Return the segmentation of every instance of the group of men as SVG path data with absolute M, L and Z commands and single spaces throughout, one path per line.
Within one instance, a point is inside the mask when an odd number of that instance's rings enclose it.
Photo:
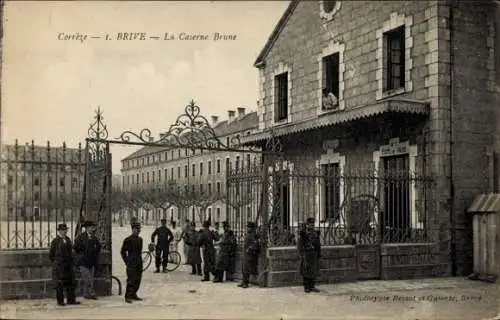
M 218 230 L 210 230 L 210 221 L 204 221 L 202 230 L 196 231 L 194 222 L 189 223 L 180 236 L 176 236 L 166 225 L 166 219 L 161 219 L 161 226 L 154 231 L 151 237 L 152 244 L 156 241 L 155 273 L 160 273 L 160 265 L 165 273 L 172 242 L 175 250 L 182 237 L 186 248 L 187 264 L 192 266 L 192 274 L 203 276 L 202 281 L 210 281 L 210 274 L 214 275 L 213 282 L 218 283 L 225 281 L 234 281 L 235 262 L 237 247 L 236 237 L 227 222 L 223 222 L 223 234 L 219 235 Z M 80 304 L 76 299 L 75 290 L 76 286 L 75 275 L 75 267 L 79 268 L 83 282 L 84 297 L 88 299 L 97 299 L 94 287 L 94 274 L 101 248 L 100 242 L 95 235 L 96 225 L 92 221 L 88 221 L 83 224 L 85 231 L 78 236 L 73 244 L 67 234 L 68 228 L 65 223 L 58 225 L 56 238 L 52 241 L 49 252 L 49 257 L 52 263 L 52 275 L 55 283 L 57 303 L 62 306 Z M 297 245 L 300 257 L 300 273 L 303 278 L 304 291 L 308 293 L 320 291 L 316 288 L 316 279 L 319 275 L 320 268 L 321 246 L 319 232 L 314 228 L 315 222 L 314 218 L 309 218 L 299 231 Z M 125 296 L 125 302 L 130 303 L 143 300 L 137 295 L 141 282 L 143 269 L 142 253 L 143 249 L 143 241 L 140 236 L 141 226 L 139 222 L 131 221 L 132 234 L 124 239 L 120 253 L 126 266 L 127 282 Z M 261 242 L 255 222 L 248 222 L 243 248 L 242 271 L 242 281 L 238 286 L 242 288 L 248 288 L 250 281 L 250 275 L 258 275 L 258 262 L 261 246 Z M 201 268 L 201 251 L 203 255 L 203 274 Z M 215 246 L 216 242 L 220 247 L 218 254 Z M 66 290 L 66 304 L 63 298 Z
M 186 264 L 191 266 L 191 274 L 202 276 L 202 281 L 210 281 L 210 275 L 213 275 L 213 282 L 224 282 L 224 275 L 226 281 L 233 281 L 237 245 L 234 233 L 229 227 L 228 222 L 223 222 L 223 231 L 221 235 L 216 227 L 214 231 L 210 229 L 211 225 L 209 221 L 203 222 L 203 228 L 197 231 L 195 223 L 186 221 L 186 225 L 181 236 L 184 242 L 184 254 L 186 258 Z M 217 253 L 216 245 L 220 246 Z M 203 270 L 200 268 L 203 260 Z
M 71 240 L 67 235 L 68 228 L 66 224 L 59 224 L 57 228 L 57 236 L 52 240 L 49 251 L 49 258 L 52 264 L 52 277 L 55 285 L 57 304 L 61 306 L 70 305 L 77 305 L 81 303 L 75 299 L 76 282 L 75 269 L 79 269 L 83 283 L 84 297 L 87 299 L 98 299 L 94 287 L 94 274 L 101 249 L 101 244 L 95 235 L 96 225 L 93 221 L 87 221 L 81 226 L 86 229 L 75 239 L 74 246 Z M 66 293 L 66 303 L 65 300 L 65 291 Z

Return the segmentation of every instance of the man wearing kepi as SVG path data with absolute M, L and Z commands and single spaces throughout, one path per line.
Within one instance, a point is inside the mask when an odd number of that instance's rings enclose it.
M 204 276 L 202 281 L 210 281 L 210 273 L 215 274 L 215 267 L 216 253 L 214 245 L 214 241 L 219 240 L 217 235 L 214 231 L 210 230 L 210 221 L 204 221 L 203 228 L 200 232 L 198 243 L 202 250 L 203 254 L 203 272 Z
M 168 258 L 170 243 L 174 238 L 173 234 L 170 229 L 166 226 L 167 220 L 165 219 L 161 219 L 161 226 L 156 229 L 151 236 L 151 243 L 154 244 L 155 242 L 155 237 L 158 237 L 157 242 L 155 250 L 155 262 L 156 268 L 155 273 L 160 273 L 160 264 L 163 268 L 162 271 L 167 273 Z
M 95 289 L 94 291 L 94 277 L 95 267 L 96 267 L 101 249 L 101 245 L 98 239 L 95 235 L 96 225 L 93 221 L 88 221 L 84 223 L 86 231 L 75 239 L 74 249 L 78 259 L 76 265 L 80 270 L 81 276 L 83 280 L 84 298 L 97 300 Z
M 315 218 L 308 218 L 305 225 L 299 233 L 298 242 L 298 250 L 300 257 L 300 273 L 303 278 L 304 291 L 307 293 L 312 292 L 319 292 L 315 285 L 316 279 L 319 276 L 320 268 L 321 246 L 319 232 L 315 230 Z
M 258 258 L 260 251 L 260 243 L 258 235 L 256 231 L 256 224 L 253 222 L 247 222 L 247 232 L 244 243 L 244 250 L 242 270 L 243 278 L 242 283 L 237 286 L 244 288 L 248 288 L 250 279 L 250 275 L 258 275 Z
M 75 289 L 76 285 L 76 281 L 74 273 L 74 262 L 72 242 L 67 235 L 67 225 L 63 223 L 58 225 L 57 230 L 57 236 L 51 243 L 49 251 L 49 258 L 52 264 L 52 278 L 54 282 L 56 291 L 56 297 L 58 305 L 63 306 L 67 304 L 70 305 L 76 305 L 81 303 L 76 301 Z M 64 302 L 64 291 L 66 291 L 66 295 L 67 303 Z
M 143 266 L 141 253 L 143 249 L 143 239 L 139 236 L 141 228 L 140 223 L 136 222 L 131 225 L 132 231 L 131 235 L 124 239 L 121 250 L 121 256 L 126 265 L 127 283 L 125 295 L 125 301 L 131 304 L 133 300 L 140 301 L 143 300 L 136 295 L 139 289 L 142 277 Z
M 224 272 L 226 272 L 226 281 L 233 281 L 234 268 L 236 249 L 236 239 L 233 231 L 229 229 L 229 225 L 227 221 L 223 221 L 223 226 L 224 232 L 222 238 L 219 244 L 220 246 L 220 250 L 217 258 L 216 271 L 214 282 L 223 282 Z

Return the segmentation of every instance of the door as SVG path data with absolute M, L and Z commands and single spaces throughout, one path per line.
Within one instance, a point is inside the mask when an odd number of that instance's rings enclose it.
M 383 191 L 384 209 L 381 221 L 382 241 L 388 243 L 393 243 L 404 242 L 408 239 L 411 227 L 410 202 L 409 173 L 409 159 L 408 155 L 400 155 L 384 158 L 384 186 Z

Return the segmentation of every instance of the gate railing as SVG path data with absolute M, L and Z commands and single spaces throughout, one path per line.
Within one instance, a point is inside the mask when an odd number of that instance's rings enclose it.
M 65 143 L 60 147 L 52 147 L 48 142 L 46 146 L 35 146 L 33 141 L 29 144 L 19 145 L 16 139 L 15 145 L 3 145 L 1 150 L 0 169 L 0 249 L 20 249 L 47 248 L 56 233 L 57 224 L 66 223 L 70 229 L 69 236 L 73 235 L 77 226 L 82 196 L 85 166 L 84 152 L 80 143 L 78 148 L 68 148 Z
M 324 245 L 347 244 L 395 243 L 422 242 L 428 240 L 428 225 L 427 208 L 433 186 L 433 179 L 409 170 L 385 172 L 383 170 L 329 167 L 298 168 L 284 161 L 277 165 L 267 168 L 258 164 L 232 171 L 227 179 L 228 197 L 228 214 L 239 241 L 243 240 L 247 221 L 257 221 L 266 237 L 270 246 L 280 246 L 295 245 L 298 231 L 308 217 L 315 217 L 317 227 L 321 233 L 321 239 Z M 269 227 L 264 230 L 265 221 Z

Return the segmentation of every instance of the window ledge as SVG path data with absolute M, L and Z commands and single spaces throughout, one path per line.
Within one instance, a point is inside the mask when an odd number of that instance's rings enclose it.
M 317 111 L 317 116 L 320 116 L 334 113 L 342 111 L 339 106 L 338 104 L 336 107 L 337 108 L 328 109 L 324 109 L 322 108 Z
M 289 123 L 288 119 L 282 119 L 284 120 L 273 121 L 273 126 L 278 126 L 285 125 Z
M 377 100 L 382 100 L 387 98 L 392 97 L 406 93 L 408 91 L 404 88 L 400 88 L 396 89 L 387 91 L 383 91 L 381 95 Z

